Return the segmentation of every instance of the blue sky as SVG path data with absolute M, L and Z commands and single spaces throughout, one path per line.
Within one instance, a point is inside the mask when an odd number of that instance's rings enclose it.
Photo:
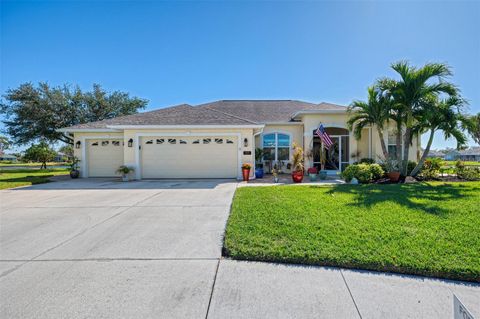
M 295 99 L 317 102 L 324 101 L 348 105 L 353 99 L 365 99 L 367 87 L 380 76 L 394 76 L 388 65 L 395 61 L 406 59 L 417 65 L 433 61 L 448 62 L 454 70 L 453 82 L 458 85 L 470 103 L 470 112 L 480 112 L 480 2 L 445 1 L 319 2 L 189 2 L 63 1 L 41 2 L 1 1 L 1 69 L 0 90 L 2 94 L 24 82 L 46 81 L 53 85 L 68 83 L 87 89 L 94 83 L 99 83 L 108 90 L 121 90 L 149 100 L 148 110 L 183 103 L 195 104 L 220 99 Z M 434 147 L 456 146 L 453 141 L 444 141 L 440 134 L 435 140 Z

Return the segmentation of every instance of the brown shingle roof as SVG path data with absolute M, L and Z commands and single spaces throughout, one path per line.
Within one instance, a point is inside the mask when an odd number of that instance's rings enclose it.
M 287 122 L 291 120 L 293 113 L 304 110 L 346 110 L 346 107 L 327 103 L 323 103 L 317 104 L 292 100 L 223 100 L 194 106 L 186 104 L 125 116 L 118 117 L 106 120 L 76 125 L 65 129 L 104 129 L 108 126 L 121 125 L 245 125 L 260 124 L 270 122 Z

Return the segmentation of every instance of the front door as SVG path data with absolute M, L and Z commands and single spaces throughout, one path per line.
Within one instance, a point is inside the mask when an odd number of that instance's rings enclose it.
M 339 137 L 331 137 L 332 142 L 333 140 L 333 145 L 330 146 L 330 148 L 326 149 L 325 164 L 325 170 L 337 171 L 340 170 L 340 155 L 339 157 L 340 152 L 339 143 L 340 145 Z
M 349 136 L 336 136 L 330 135 L 331 140 L 333 141 L 333 145 L 329 148 L 325 150 L 325 165 L 324 169 L 331 172 L 343 171 L 348 166 L 349 162 Z M 314 135 L 313 145 L 313 149 L 314 153 L 313 158 L 313 163 L 320 171 L 321 167 L 320 152 L 321 147 L 323 147 L 322 143 L 318 137 Z

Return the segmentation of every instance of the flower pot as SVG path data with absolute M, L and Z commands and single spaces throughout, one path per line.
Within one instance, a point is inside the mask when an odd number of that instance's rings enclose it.
M 263 168 L 256 168 L 255 173 L 255 177 L 258 178 L 263 178 L 264 174 Z
M 247 181 L 248 183 L 250 174 L 250 169 L 242 169 L 243 181 Z
M 400 172 L 391 172 L 387 173 L 387 175 L 389 178 L 391 182 L 398 182 L 400 177 Z
M 70 173 L 70 177 L 73 179 L 75 179 L 79 177 L 80 173 L 78 170 L 71 170 Z
M 303 171 L 294 171 L 296 172 L 292 172 L 292 179 L 294 183 L 301 183 L 303 179 Z
M 274 176 L 274 183 L 278 183 L 279 181 L 279 177 L 278 176 Z
M 317 174 L 313 173 L 309 173 L 308 175 L 311 182 L 313 182 L 317 180 Z
M 128 175 L 127 174 L 123 174 L 122 177 L 122 181 L 124 182 L 128 182 L 129 180 Z
M 327 177 L 327 172 L 325 171 L 321 171 L 320 170 L 319 175 L 320 180 L 325 180 Z

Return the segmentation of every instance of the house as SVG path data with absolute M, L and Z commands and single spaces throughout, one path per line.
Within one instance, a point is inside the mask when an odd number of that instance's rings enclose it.
M 462 161 L 476 161 L 480 162 L 480 147 L 472 147 L 467 149 L 459 151 L 459 154 L 458 159 L 460 159 Z
M 0 161 L 8 161 L 15 162 L 17 161 L 17 157 L 13 155 L 5 154 L 1 153 L 3 154 L 0 154 Z
M 77 125 L 59 130 L 73 135 L 75 156 L 81 160 L 80 170 L 83 177 L 99 177 L 116 176 L 115 171 L 121 164 L 135 167 L 135 177 L 139 179 L 160 178 L 241 178 L 241 164 L 246 163 L 254 164 L 255 148 L 261 148 L 265 151 L 264 159 L 267 166 L 274 164 L 280 165 L 284 172 L 290 173 L 293 143 L 303 146 L 306 154 L 321 147 L 322 143 L 315 132 L 321 123 L 335 144 L 327 151 L 326 171 L 333 174 L 344 170 L 346 166 L 364 157 L 377 159 L 382 157 L 380 141 L 376 128 L 364 128 L 361 140 L 356 140 L 347 128 L 347 107 L 323 102 L 318 104 L 292 100 L 222 100 L 195 106 L 185 104 L 101 121 Z M 394 125 L 389 123 L 388 134 L 384 134 L 386 143 L 390 149 L 395 148 Z M 305 156 L 305 167 L 320 166 L 319 156 Z M 420 147 L 420 140 L 416 139 L 411 148 L 410 154 L 411 160 L 417 160 L 417 154 Z
M 430 150 L 427 156 L 429 158 L 442 158 L 442 160 L 445 156 L 445 155 L 444 151 L 440 150 L 436 151 L 438 150 Z
M 455 149 L 447 149 L 444 154 L 443 159 L 449 161 L 454 161 L 459 159 L 460 155 L 460 151 L 459 151 Z

